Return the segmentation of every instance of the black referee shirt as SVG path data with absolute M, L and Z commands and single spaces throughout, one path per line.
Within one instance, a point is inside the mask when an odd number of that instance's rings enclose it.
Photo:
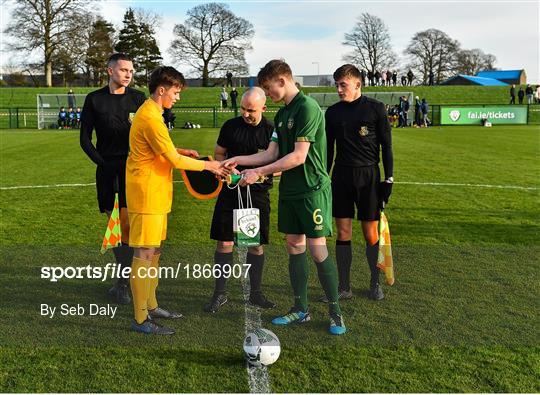
M 393 160 L 391 130 L 386 111 L 383 103 L 363 95 L 353 102 L 339 102 L 329 107 L 325 114 L 327 142 L 328 146 L 327 153 L 327 159 L 328 173 L 331 169 L 334 157 L 334 143 L 336 146 L 337 152 L 335 161 L 336 165 L 354 167 L 372 166 L 379 163 L 379 152 L 381 148 L 385 178 L 393 176 Z
M 230 158 L 237 156 L 251 155 L 259 152 L 264 151 L 268 148 L 273 130 L 273 124 L 263 116 L 260 123 L 256 126 L 248 125 L 241 116 L 226 121 L 222 127 L 216 144 L 228 150 L 225 157 Z M 272 187 L 272 176 L 270 175 L 264 183 L 258 183 L 251 185 L 251 189 L 259 191 L 263 190 L 267 190 Z M 238 166 L 237 168 L 240 172 L 244 169 L 254 167 L 246 167 Z
M 146 99 L 143 92 L 127 87 L 124 94 L 111 94 L 108 85 L 87 95 L 84 104 L 81 115 L 80 142 L 82 148 L 92 161 L 98 165 L 102 165 L 111 160 L 125 159 L 129 151 L 129 133 L 131 125 L 131 119 Z M 95 128 L 96 134 L 96 147 L 92 143 L 92 133 Z

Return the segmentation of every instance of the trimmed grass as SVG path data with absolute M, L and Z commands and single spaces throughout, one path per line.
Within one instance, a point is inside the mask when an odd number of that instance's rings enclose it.
M 355 298 L 342 304 L 349 333 L 336 339 L 327 334 L 326 306 L 314 301 L 322 294 L 313 265 L 310 280 L 310 307 L 314 320 L 306 326 L 274 328 L 268 322 L 277 313 L 288 309 L 291 302 L 286 255 L 281 234 L 277 233 L 277 186 L 272 192 L 271 245 L 267 246 L 264 285 L 267 296 L 278 303 L 278 310 L 262 312 L 262 322 L 279 336 L 283 347 L 280 360 L 269 369 L 272 392 L 539 392 L 540 350 L 538 339 L 540 291 L 537 279 L 539 274 L 539 203 L 540 137 L 536 127 L 496 127 L 489 129 L 466 127 L 396 130 L 393 134 L 396 184 L 387 212 L 391 227 L 397 280 L 393 287 L 384 287 L 387 298 L 377 304 L 365 298 L 368 276 L 358 224 L 353 225 L 355 242 L 352 281 Z M 98 213 L 94 186 L 0 190 L 2 258 L 0 284 L 6 295 L 0 313 L 5 319 L 0 322 L 0 391 L 9 392 L 249 392 L 241 348 L 244 330 L 244 310 L 239 279 L 230 281 L 230 303 L 212 317 L 201 311 L 212 290 L 212 279 L 187 279 L 183 270 L 178 278 L 160 280 L 160 304 L 184 312 L 186 319 L 171 324 L 178 332 L 172 338 L 155 338 L 128 332 L 131 306 L 119 307 L 115 318 L 58 315 L 53 319 L 40 316 L 40 304 L 107 304 L 106 293 L 110 281 L 75 279 L 53 283 L 40 278 L 41 266 L 100 266 L 112 260 L 112 254 L 98 254 L 106 219 Z M 0 131 L 0 187 L 94 182 L 94 167 L 79 148 L 77 131 Z M 188 195 L 182 183 L 176 183 L 172 214 L 161 266 L 212 264 L 214 243 L 207 237 L 214 201 L 197 201 Z M 171 134 L 176 145 L 198 149 L 201 154 L 211 154 L 218 131 L 202 129 L 195 131 L 175 131 Z M 408 182 L 432 182 L 531 188 L 532 189 L 418 185 Z

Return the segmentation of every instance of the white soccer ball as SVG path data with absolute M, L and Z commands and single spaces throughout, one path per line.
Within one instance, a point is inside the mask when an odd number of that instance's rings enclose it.
M 201 127 L 201 125 L 199 124 L 197 124 L 197 128 L 200 129 Z
M 249 364 L 257 367 L 270 365 L 276 362 L 279 357 L 281 349 L 279 340 L 273 332 L 269 330 L 261 328 L 248 332 L 244 340 L 243 348 L 245 353 L 245 356 Z

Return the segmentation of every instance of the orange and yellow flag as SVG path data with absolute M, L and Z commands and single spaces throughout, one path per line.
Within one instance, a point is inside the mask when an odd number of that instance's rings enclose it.
M 393 285 L 395 280 L 394 273 L 392 253 L 391 244 L 390 232 L 388 222 L 384 212 L 381 211 L 379 223 L 379 251 L 378 256 L 377 267 L 384 272 L 387 285 Z
M 109 249 L 117 247 L 121 245 L 121 234 L 120 215 L 118 193 L 116 193 L 115 198 L 114 207 L 108 222 L 107 227 L 103 241 L 101 249 L 101 253 L 104 254 Z

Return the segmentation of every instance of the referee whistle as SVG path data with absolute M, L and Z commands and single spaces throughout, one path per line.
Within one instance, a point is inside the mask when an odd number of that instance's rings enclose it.
M 241 174 L 230 174 L 222 180 L 231 186 L 238 184 L 243 177 L 243 175 Z M 264 176 L 260 176 L 256 182 L 257 183 L 262 183 L 268 179 L 268 177 Z

